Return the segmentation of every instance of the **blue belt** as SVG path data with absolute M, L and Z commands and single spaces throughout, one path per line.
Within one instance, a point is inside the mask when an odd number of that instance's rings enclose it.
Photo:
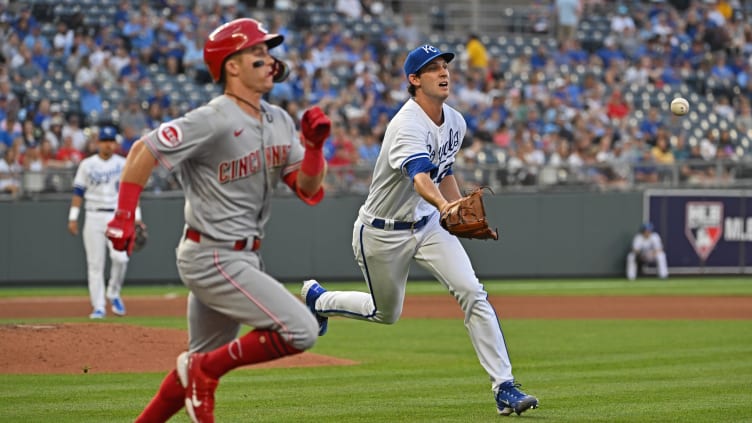
M 100 212 L 113 212 L 116 210 L 113 208 L 97 208 L 91 211 Z
M 421 228 L 427 224 L 431 216 L 425 216 L 419 220 L 414 222 L 400 221 L 393 221 L 393 228 L 389 229 L 400 230 L 416 230 Z M 377 219 L 372 220 L 371 225 L 379 229 L 387 229 L 386 221 L 383 219 Z

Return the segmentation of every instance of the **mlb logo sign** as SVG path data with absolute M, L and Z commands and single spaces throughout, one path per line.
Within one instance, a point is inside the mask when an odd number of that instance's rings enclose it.
M 717 244 L 721 237 L 723 230 L 723 202 L 686 202 L 686 208 L 685 231 L 687 238 L 702 261 L 706 260 Z

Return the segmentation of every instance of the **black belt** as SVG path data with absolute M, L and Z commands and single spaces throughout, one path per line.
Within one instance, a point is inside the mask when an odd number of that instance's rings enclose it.
M 113 208 L 97 208 L 92 211 L 99 212 L 113 212 L 116 210 Z
M 412 222 L 404 221 L 394 221 L 392 229 L 397 230 L 416 230 L 421 228 L 427 224 L 431 216 L 425 216 L 417 221 Z M 387 229 L 386 221 L 383 219 L 377 219 L 372 220 L 371 225 L 379 229 Z

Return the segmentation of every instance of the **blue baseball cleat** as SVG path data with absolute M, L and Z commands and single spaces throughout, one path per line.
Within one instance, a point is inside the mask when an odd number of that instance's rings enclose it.
M 90 319 L 101 319 L 105 318 L 106 314 L 104 310 L 100 309 L 97 309 L 93 311 L 89 316 Z
M 498 391 L 495 396 L 497 406 L 497 410 L 500 415 L 509 416 L 513 411 L 518 415 L 529 409 L 533 409 L 538 407 L 538 400 L 534 396 L 528 395 L 518 389 L 521 385 L 512 380 L 499 384 Z
M 320 316 L 316 311 L 315 305 L 316 301 L 323 293 L 328 292 L 315 280 L 308 280 L 303 282 L 303 286 L 301 292 L 301 296 L 307 306 L 317 319 L 319 326 L 319 336 L 323 336 L 327 332 L 328 326 L 328 317 Z
M 123 302 L 121 298 L 120 297 L 116 297 L 111 299 L 111 309 L 114 314 L 119 316 L 123 316 L 126 314 L 126 310 Z

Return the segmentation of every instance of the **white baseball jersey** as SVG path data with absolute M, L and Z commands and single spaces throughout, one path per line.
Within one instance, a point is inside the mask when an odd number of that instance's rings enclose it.
M 479 360 L 488 374 L 494 389 L 502 383 L 513 379 L 511 363 L 495 310 L 488 301 L 488 294 L 476 276 L 470 260 L 458 238 L 440 227 L 438 210 L 416 192 L 412 179 L 406 169 L 407 163 L 420 158 L 429 159 L 437 168 L 429 174 L 436 185 L 449 173 L 466 132 L 466 123 L 460 113 L 448 105 L 443 105 L 443 123 L 437 126 L 412 98 L 400 110 L 388 125 L 382 147 L 375 166 L 369 194 L 353 226 L 352 249 L 367 283 L 369 293 L 353 291 L 329 291 L 322 294 L 315 303 L 315 311 L 322 316 L 339 316 L 388 324 L 395 323 L 401 315 L 410 265 L 414 262 L 432 274 L 457 300 L 465 316 L 465 324 Z M 417 220 L 421 225 L 410 225 Z
M 460 113 L 448 105 L 443 105 L 444 123 L 438 127 L 412 98 L 406 102 L 387 127 L 380 154 L 375 165 L 368 198 L 361 210 L 361 218 L 370 223 L 374 218 L 393 219 L 399 221 L 415 221 L 436 212 L 436 208 L 415 192 L 412 179 L 407 176 L 405 167 L 410 161 L 420 158 L 427 158 L 439 168 L 430 174 L 434 182 L 438 184 L 451 168 L 466 132 L 466 122 Z
M 656 232 L 651 232 L 647 238 L 641 233 L 636 234 L 632 243 L 632 249 L 627 256 L 626 271 L 628 280 L 634 280 L 637 275 L 638 267 L 637 258 L 643 262 L 654 263 L 656 264 L 658 276 L 662 278 L 668 278 L 668 264 L 660 236 Z
M 99 155 L 93 155 L 81 161 L 77 170 L 74 180 L 74 188 L 83 190 L 83 194 L 86 210 L 105 209 L 114 209 L 117 205 L 119 181 L 125 162 L 125 158 L 118 155 L 113 155 L 107 160 L 102 159 Z
M 95 310 L 105 310 L 105 282 L 104 278 L 105 262 L 105 253 L 109 248 L 109 254 L 111 261 L 110 276 L 107 286 L 106 297 L 110 299 L 119 298 L 127 268 L 128 256 L 126 252 L 115 250 L 105 234 L 107 224 L 113 217 L 117 205 L 119 182 L 126 158 L 118 155 L 113 155 L 107 160 L 102 159 L 99 155 L 93 155 L 81 161 L 74 178 L 74 194 L 83 196 L 86 213 L 82 234 L 87 260 L 88 287 L 92 306 Z
M 663 250 L 662 242 L 659 235 L 655 232 L 651 232 L 651 234 L 646 238 L 642 233 L 635 235 L 632 243 L 632 247 L 633 251 L 638 251 L 641 256 L 653 256 L 657 252 Z

